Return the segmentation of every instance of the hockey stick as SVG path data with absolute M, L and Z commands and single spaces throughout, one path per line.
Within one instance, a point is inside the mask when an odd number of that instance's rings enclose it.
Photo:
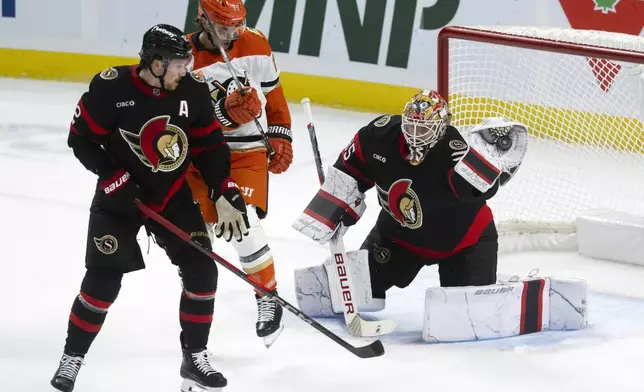
M 353 279 L 347 259 L 343 240 L 341 236 L 336 232 L 329 242 L 329 248 L 335 263 L 335 268 L 332 268 L 332 274 L 341 289 L 340 297 L 344 303 L 343 311 L 345 322 L 350 333 L 355 336 L 367 337 L 385 335 L 394 331 L 397 325 L 396 321 L 387 319 L 383 320 L 368 321 L 361 318 L 354 299 L 358 297 L 354 296 Z M 307 117 L 307 126 L 310 138 L 315 162 L 318 174 L 320 185 L 324 183 L 325 177 L 314 125 L 313 122 L 311 106 L 309 98 L 303 98 L 301 102 Z
M 202 247 L 200 244 L 192 240 L 191 236 L 183 231 L 178 227 L 148 207 L 139 200 L 135 200 L 136 205 L 144 215 L 153 220 L 173 233 L 203 254 L 221 265 L 265 295 L 272 297 L 275 301 L 305 322 L 341 346 L 360 358 L 370 358 L 380 356 L 384 354 L 384 347 L 379 339 L 366 346 L 356 347 L 347 342 L 320 324 L 276 294 L 246 275 L 245 273 L 215 253 Z
M 241 95 L 245 95 L 245 91 L 234 70 L 230 61 L 228 54 L 223 46 L 221 41 L 215 32 L 211 33 L 213 34 L 209 34 L 214 41 L 215 44 L 222 55 L 224 61 Z M 275 152 L 268 140 L 265 132 L 257 117 L 254 117 L 254 122 L 257 128 L 261 135 L 263 143 L 267 149 L 270 158 L 274 156 Z M 212 24 L 209 19 L 208 22 Z

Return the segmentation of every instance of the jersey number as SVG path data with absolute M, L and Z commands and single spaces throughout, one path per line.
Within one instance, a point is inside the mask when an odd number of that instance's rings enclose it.
M 75 121 L 81 116 L 81 110 L 80 105 L 77 105 L 76 110 L 75 108 L 74 116 L 72 120 L 72 124 L 75 125 Z
M 348 160 L 355 151 L 355 144 L 353 140 L 345 149 L 343 154 L 343 158 L 345 161 Z

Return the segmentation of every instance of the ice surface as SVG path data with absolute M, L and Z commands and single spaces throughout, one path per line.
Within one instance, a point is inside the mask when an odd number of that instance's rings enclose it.
M 209 348 L 216 354 L 216 364 L 229 380 L 226 392 L 258 390 L 275 392 L 382 391 L 633 391 L 644 390 L 640 374 L 644 353 L 644 268 L 587 259 L 574 253 L 541 253 L 501 255 L 499 276 L 525 275 L 533 268 L 540 268 L 541 274 L 585 278 L 590 282 L 590 326 L 579 332 L 550 332 L 494 341 L 428 345 L 421 340 L 424 288 L 438 283 L 435 267 L 426 268 L 406 291 L 391 289 L 386 310 L 372 315 L 399 320 L 397 332 L 382 339 L 387 353 L 381 358 L 364 360 L 356 358 L 287 312 L 284 333 L 269 351 L 255 335 L 255 302 L 251 288 L 222 267 Z M 66 144 L 69 120 L 86 85 L 0 79 L 0 253 L 0 391 L 50 392 L 49 382 L 63 348 L 70 306 L 83 277 L 87 215 L 95 178 L 78 163 Z M 180 287 L 176 270 L 167 260 L 164 253 L 141 232 L 139 238 L 148 268 L 125 276 L 119 298 L 111 308 L 105 325 L 87 357 L 77 382 L 76 392 L 111 392 L 115 391 L 178 392 L 180 360 L 178 310 Z M 269 217 L 263 222 L 275 256 L 279 293 L 294 304 L 293 269 L 321 262 L 329 252 L 292 230 L 290 224 L 319 187 L 301 106 L 292 104 L 295 161 L 287 173 L 271 177 Z M 358 128 L 376 115 L 318 108 L 312 103 L 323 160 L 329 165 Z M 378 211 L 375 195 L 370 191 L 366 215 L 346 236 L 347 249 L 356 249 L 366 235 Z M 320 322 L 354 344 L 366 344 L 371 340 L 350 338 L 340 319 L 325 319 Z M 236 263 L 233 248 L 224 242 L 216 244 L 216 252 Z

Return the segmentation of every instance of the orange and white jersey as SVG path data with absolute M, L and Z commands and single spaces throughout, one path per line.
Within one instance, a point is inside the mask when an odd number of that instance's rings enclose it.
M 270 45 L 264 35 L 256 29 L 245 28 L 239 38 L 235 40 L 228 52 L 231 64 L 240 82 L 244 85 L 255 88 L 262 103 L 262 113 L 258 119 L 265 132 L 282 132 L 290 135 L 291 118 L 279 81 L 280 72 L 276 65 Z M 254 122 L 238 125 L 228 120 L 222 113 L 218 113 L 220 105 L 216 104 L 238 89 L 231 75 L 230 71 L 219 52 L 208 51 L 199 40 L 199 32 L 187 35 L 193 48 L 194 62 L 194 72 L 197 77 L 203 78 L 210 88 L 216 117 L 220 121 L 225 137 L 232 151 L 245 151 L 264 148 L 261 135 Z

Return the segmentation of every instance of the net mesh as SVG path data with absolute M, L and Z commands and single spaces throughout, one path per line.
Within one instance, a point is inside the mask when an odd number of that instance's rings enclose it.
M 529 149 L 523 164 L 515 177 L 489 202 L 498 222 L 507 229 L 521 229 L 523 224 L 559 225 L 572 222 L 579 214 L 598 209 L 608 209 L 644 215 L 644 66 L 640 63 L 628 63 L 595 58 L 451 38 L 449 42 L 449 104 L 454 116 L 452 123 L 464 132 L 486 117 L 501 115 L 526 124 L 530 132 Z M 644 64 L 644 37 L 613 33 L 568 29 L 494 26 L 472 28 L 477 30 L 494 31 L 507 34 L 640 52 Z

